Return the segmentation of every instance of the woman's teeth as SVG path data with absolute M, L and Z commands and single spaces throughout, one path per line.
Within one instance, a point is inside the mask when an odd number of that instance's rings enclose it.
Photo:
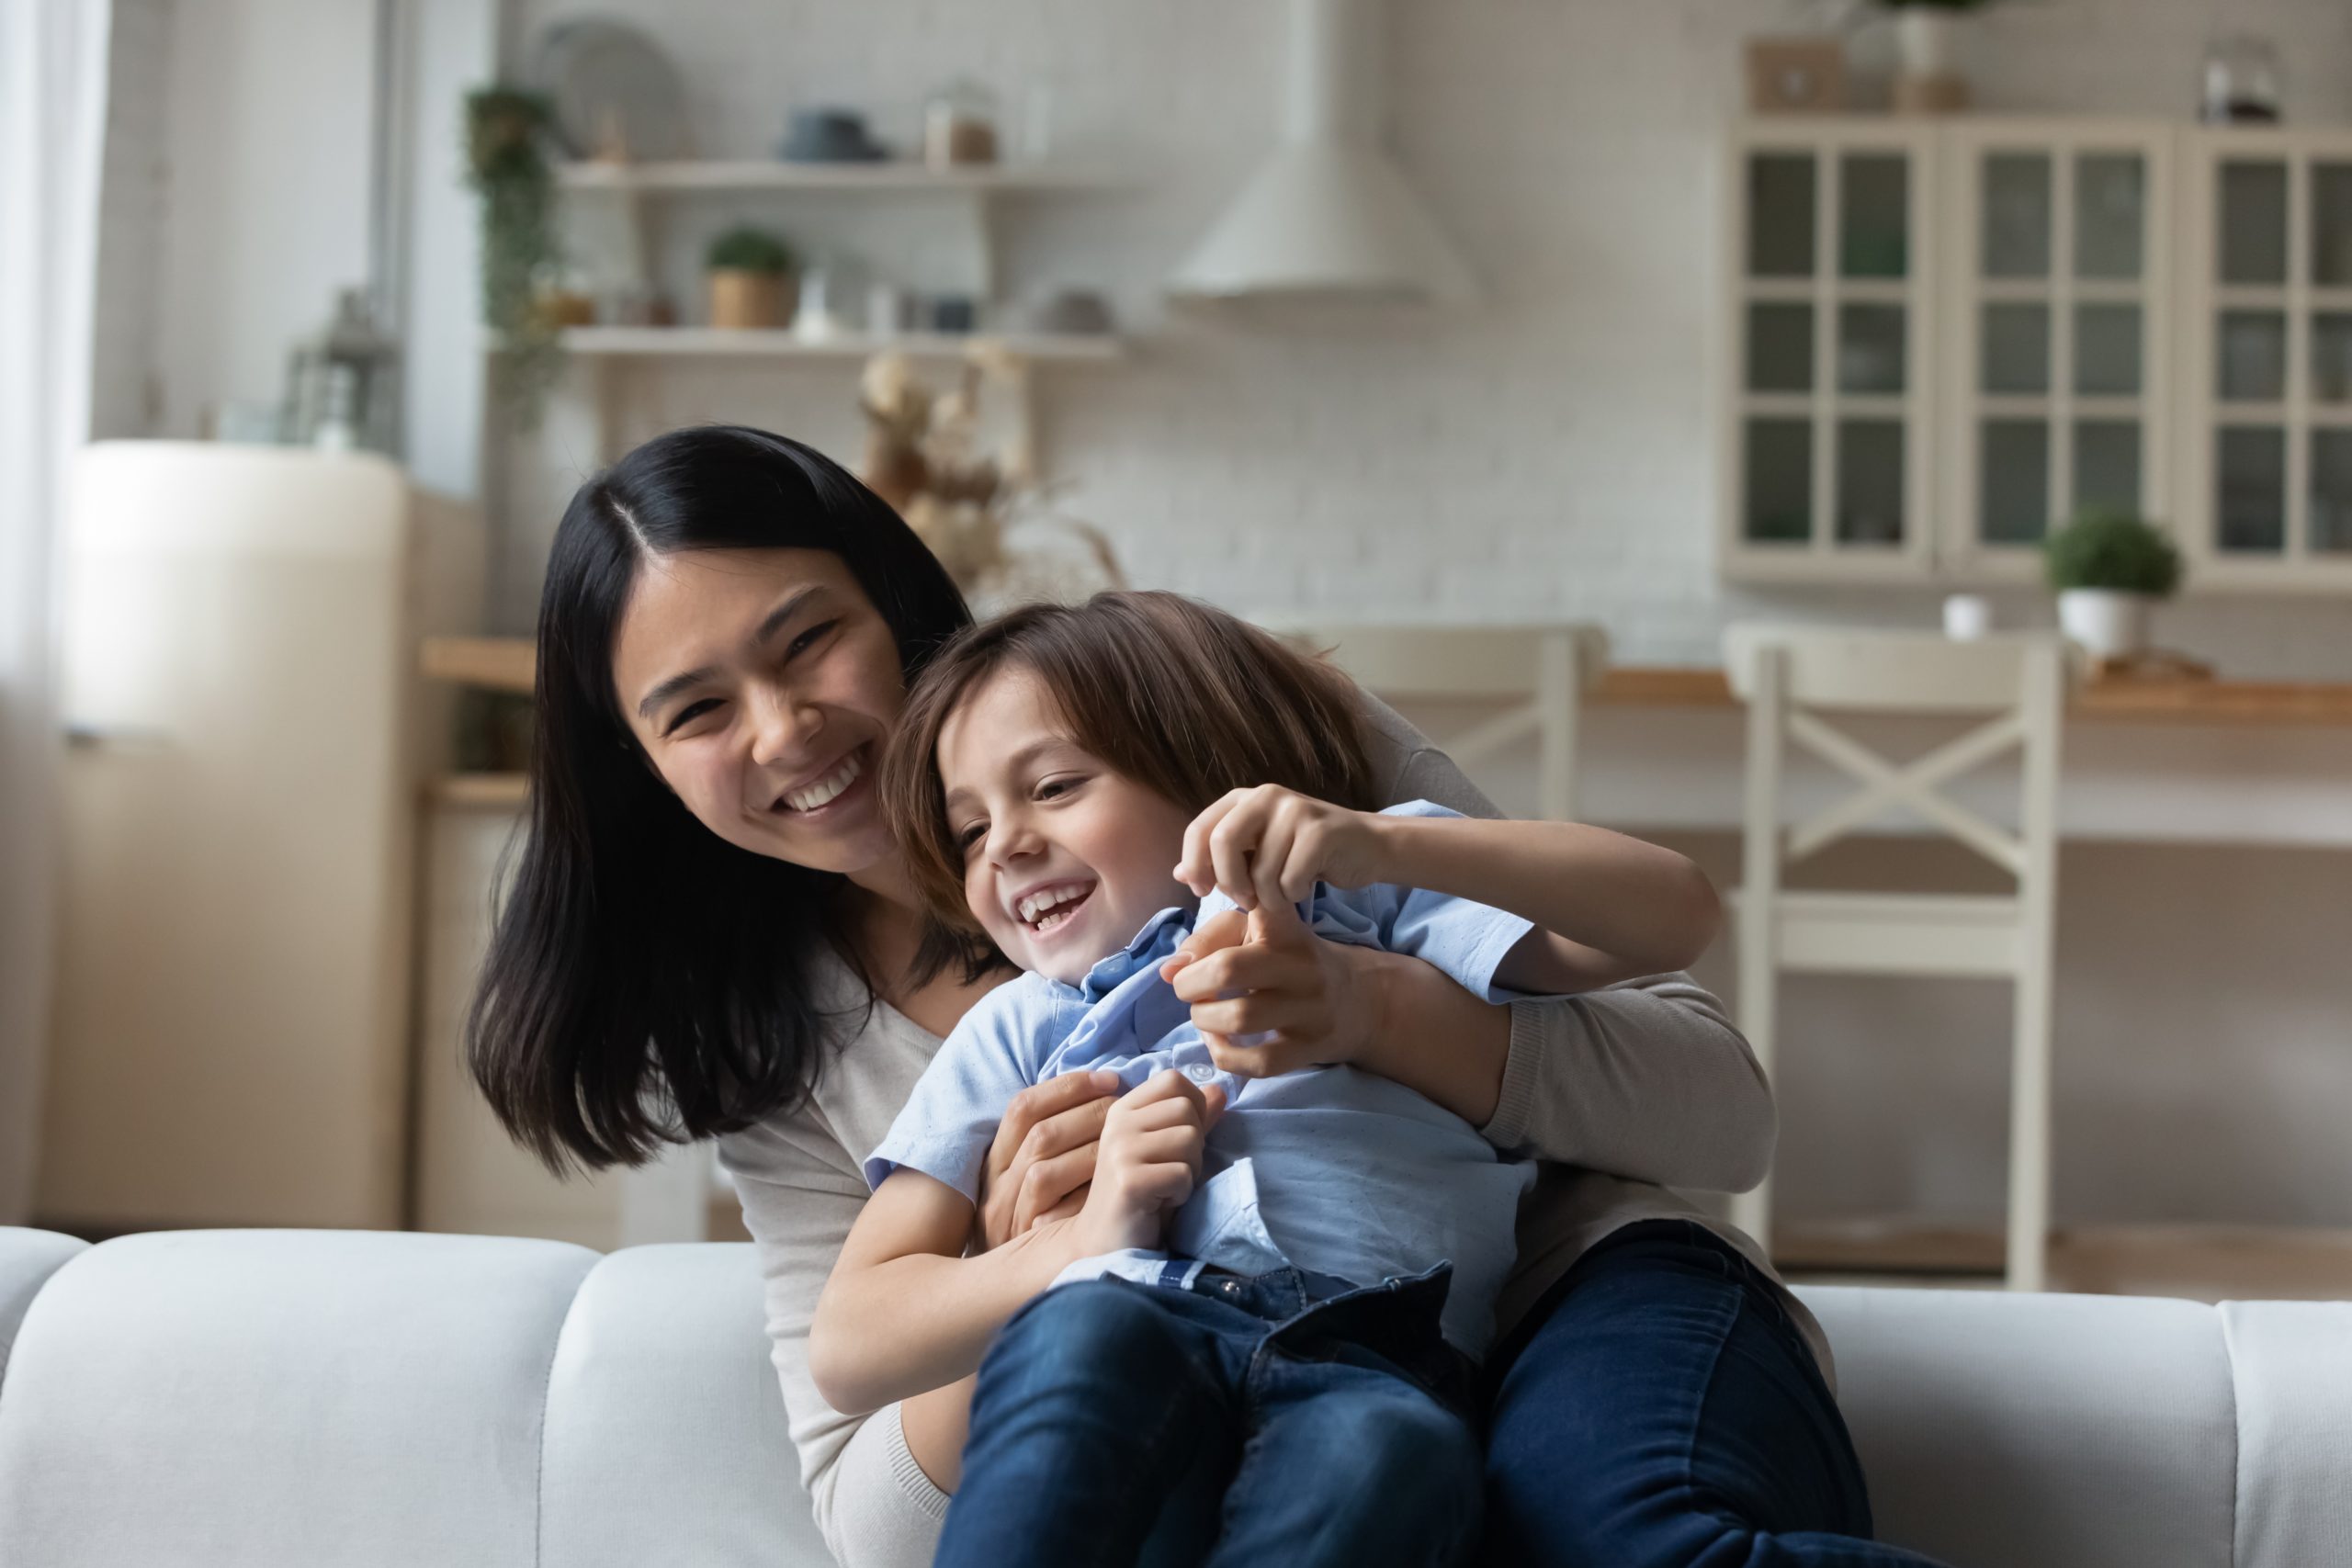
M 1018 902 L 1016 912 L 1022 921 L 1038 934 L 1049 932 L 1075 917 L 1077 905 L 1091 894 L 1092 884 L 1049 889 L 1025 897 Z
M 862 774 L 865 764 L 862 749 L 846 754 L 833 771 L 808 785 L 786 793 L 783 798 L 786 807 L 798 812 L 812 811 L 831 802 L 852 785 Z

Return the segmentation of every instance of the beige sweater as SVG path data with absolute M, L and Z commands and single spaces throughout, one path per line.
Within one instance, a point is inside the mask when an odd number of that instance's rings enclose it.
M 1498 1337 L 1593 1244 L 1620 1226 L 1649 1218 L 1699 1218 L 1763 1267 L 1754 1244 L 1667 1190 L 1744 1190 L 1762 1179 L 1777 1133 L 1770 1096 L 1751 1054 L 1714 998 L 1679 975 L 1637 981 L 1562 1001 L 1512 1004 L 1511 1043 L 1497 1111 L 1482 1132 L 1498 1149 L 1546 1161 L 1521 1213 L 1519 1266 L 1497 1305 Z M 808 1337 L 818 1297 L 865 1200 L 861 1159 L 880 1143 L 941 1040 L 878 1000 L 870 1005 L 847 970 L 831 968 L 820 1006 L 844 1018 L 807 1105 L 719 1141 L 719 1160 L 737 1188 L 761 1260 L 774 1359 L 817 1524 L 842 1568 L 919 1568 L 930 1562 L 947 1500 L 909 1454 L 895 1404 L 864 1418 L 835 1413 L 817 1392 L 808 1366 Z M 1394 713 L 1374 704 L 1374 757 L 1393 803 L 1423 797 L 1476 816 L 1498 814 L 1451 762 Z M 1827 1348 L 1808 1314 L 1790 1296 L 1784 1300 L 1827 1371 Z

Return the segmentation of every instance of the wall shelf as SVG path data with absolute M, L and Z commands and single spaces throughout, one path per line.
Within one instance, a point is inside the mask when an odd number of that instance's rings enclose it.
M 920 357 L 961 359 L 978 344 L 997 344 L 1035 363 L 1109 363 L 1125 356 L 1122 340 L 1110 333 L 905 333 L 893 335 L 845 334 L 817 341 L 804 341 L 788 329 L 769 330 L 682 327 L 593 326 L 569 329 L 560 339 L 566 351 L 584 356 L 679 358 L 744 357 L 861 360 L 891 350 Z
M 917 163 L 798 164 L 772 160 L 735 160 L 627 164 L 580 163 L 558 166 L 556 182 L 564 191 L 673 192 L 815 191 L 892 195 L 935 192 L 1027 195 L 1114 190 L 1133 182 L 1111 171 L 1080 165 L 981 165 L 939 170 Z

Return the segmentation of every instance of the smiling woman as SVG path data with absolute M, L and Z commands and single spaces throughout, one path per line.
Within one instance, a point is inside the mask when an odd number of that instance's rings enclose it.
M 865 958 L 841 933 L 858 925 L 861 881 L 893 875 L 896 863 L 873 798 L 872 766 L 899 711 L 908 673 L 970 617 L 946 574 L 898 515 L 834 463 L 800 444 L 752 429 L 706 426 L 658 437 L 582 487 L 559 526 L 543 593 L 538 645 L 540 676 L 529 827 L 468 1025 L 473 1073 L 507 1129 L 556 1168 L 639 1162 L 670 1140 L 729 1134 L 803 1097 L 816 1074 L 821 970 Z M 915 977 L 976 982 L 987 964 L 981 950 L 933 938 L 909 965 Z

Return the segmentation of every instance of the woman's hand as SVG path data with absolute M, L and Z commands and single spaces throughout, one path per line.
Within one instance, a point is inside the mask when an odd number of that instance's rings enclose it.
M 1120 1092 L 1116 1075 L 1102 1071 L 1069 1072 L 1023 1089 L 1010 1103 L 983 1168 L 975 1226 L 978 1250 L 991 1250 L 1045 1221 L 1075 1215 L 1083 1204 L 1095 1172 L 1103 1124 Z
M 1415 964 L 1372 949 L 1330 942 L 1316 936 L 1287 901 L 1278 899 L 1247 914 L 1228 910 L 1204 923 L 1160 967 L 1179 998 L 1192 1004 L 1192 1016 L 1218 1067 L 1244 1078 L 1269 1077 L 1314 1066 L 1360 1061 L 1375 1040 L 1382 1023 L 1385 987 L 1396 963 Z
M 1197 1087 L 1182 1073 L 1170 1067 L 1114 1101 L 1105 1121 L 1094 1177 L 1080 1210 L 1071 1224 L 1080 1256 L 1160 1246 L 1166 1220 L 1198 1187 L 1205 1136 L 1226 1104 L 1221 1086 Z
M 1188 827 L 1175 876 L 1199 897 L 1216 887 L 1246 911 L 1273 904 L 1294 905 L 1308 897 L 1317 880 L 1350 888 L 1396 879 L 1386 874 L 1386 818 L 1334 806 L 1273 784 L 1233 791 L 1203 811 Z

